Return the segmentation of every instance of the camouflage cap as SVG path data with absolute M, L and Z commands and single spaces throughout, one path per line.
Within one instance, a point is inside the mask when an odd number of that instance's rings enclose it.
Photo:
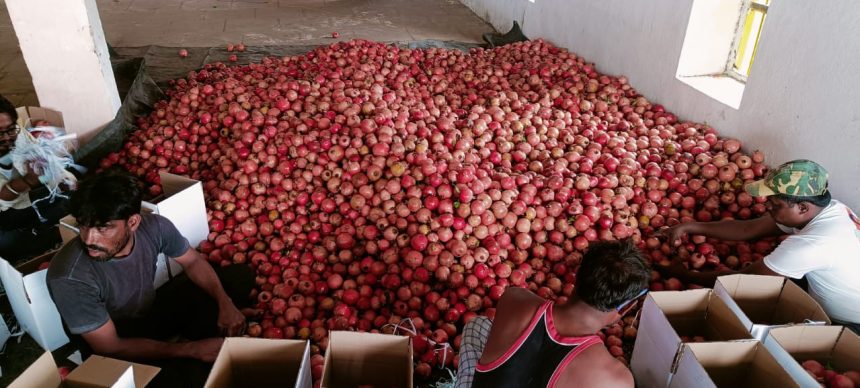
M 827 191 L 828 181 L 828 173 L 821 165 L 809 160 L 800 159 L 788 162 L 768 172 L 764 179 L 749 183 L 744 188 L 746 192 L 755 197 L 765 197 L 777 194 L 781 194 L 802 197 L 808 197 L 822 195 Z

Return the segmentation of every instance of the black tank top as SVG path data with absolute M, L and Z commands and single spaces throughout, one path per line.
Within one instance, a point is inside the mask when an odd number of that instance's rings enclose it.
M 557 331 L 553 323 L 552 302 L 548 300 L 538 309 L 527 328 L 503 355 L 489 364 L 477 363 L 472 388 L 539 387 L 553 388 L 561 374 L 570 362 L 579 354 L 592 345 L 601 344 L 602 340 L 596 335 L 577 337 L 562 337 Z

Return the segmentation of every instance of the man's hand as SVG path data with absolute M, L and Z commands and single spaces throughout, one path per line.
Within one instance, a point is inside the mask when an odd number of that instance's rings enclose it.
M 684 265 L 681 261 L 676 258 L 671 261 L 669 265 L 656 265 L 655 268 L 658 272 L 660 272 L 664 279 L 676 278 L 679 280 L 686 282 L 689 277 L 690 271 Z
M 238 336 L 244 333 L 246 322 L 245 316 L 238 310 L 232 302 L 223 303 L 219 310 L 218 325 L 223 335 L 230 336 Z
M 666 227 L 659 230 L 655 235 L 666 239 L 668 244 L 672 247 L 676 247 L 680 245 L 682 237 L 688 233 L 686 228 L 691 224 L 687 223 L 682 223 L 670 227 Z
M 225 339 L 221 338 L 210 338 L 202 340 L 187 343 L 190 348 L 190 353 L 193 358 L 206 362 L 214 362 L 218 355 Z
M 26 184 L 27 183 L 30 187 L 35 187 L 41 185 L 41 183 L 39 179 L 39 176 L 30 168 L 27 173 L 22 178 Z

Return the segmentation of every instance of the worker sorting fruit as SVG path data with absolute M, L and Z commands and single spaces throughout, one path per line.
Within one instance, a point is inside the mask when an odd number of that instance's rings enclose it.
M 245 302 L 253 284 L 253 274 L 247 266 L 232 266 L 215 269 L 184 238 L 169 219 L 156 214 L 141 213 L 141 190 L 136 179 L 124 173 L 103 173 L 84 180 L 71 197 L 69 208 L 79 225 L 80 237 L 69 242 L 53 257 L 47 275 L 47 285 L 72 341 L 77 345 L 85 357 L 91 353 L 129 360 L 144 360 L 163 369 L 150 386 L 202 386 L 223 342 L 223 336 L 241 335 L 245 327 L 245 317 L 237 306 Z M 185 273 L 177 276 L 156 290 L 155 277 L 159 253 L 172 258 L 184 268 Z
M 672 246 L 680 245 L 683 235 L 697 235 L 726 240 L 751 240 L 774 236 L 788 235 L 770 254 L 739 272 L 747 274 L 779 275 L 798 280 L 803 278 L 808 284 L 808 292 L 823 308 L 834 323 L 850 327 L 855 333 L 860 331 L 860 268 L 860 219 L 844 204 L 832 198 L 828 187 L 828 173 L 821 165 L 809 160 L 795 160 L 786 163 L 769 172 L 763 179 L 747 184 L 744 189 L 753 197 L 766 198 L 767 213 L 757 219 L 747 220 L 725 220 L 714 222 L 689 222 L 675 225 L 660 232 Z M 668 277 L 675 277 L 684 282 L 712 287 L 717 277 L 737 272 L 729 270 L 702 272 L 689 271 L 680 261 L 676 260 L 660 269 Z

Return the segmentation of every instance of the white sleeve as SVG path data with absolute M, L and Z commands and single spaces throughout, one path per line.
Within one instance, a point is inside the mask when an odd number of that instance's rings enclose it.
M 815 242 L 805 236 L 791 235 L 783 241 L 768 255 L 764 259 L 764 264 L 770 269 L 780 275 L 796 279 L 801 278 L 809 272 L 831 266 L 830 260 L 822 256 L 819 249 L 817 254 L 816 246 Z

